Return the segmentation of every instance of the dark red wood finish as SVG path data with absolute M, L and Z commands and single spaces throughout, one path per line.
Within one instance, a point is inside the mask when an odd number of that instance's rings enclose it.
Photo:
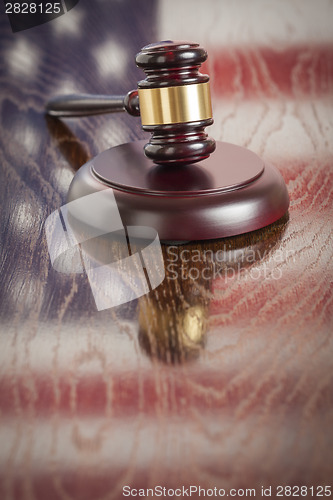
M 80 168 L 69 187 L 68 202 L 112 187 L 124 226 L 152 226 L 157 232 L 161 241 L 186 241 L 214 239 L 245 233 L 264 227 L 276 221 L 286 213 L 289 205 L 289 197 L 283 178 L 277 169 L 268 163 L 264 163 L 257 155 L 247 149 L 232 144 L 216 141 L 217 150 L 212 156 L 195 165 L 157 165 L 143 154 L 144 141 L 136 141 L 106 150 Z M 103 219 L 105 208 L 96 203 L 95 210 Z M 85 218 L 85 210 L 79 218 Z
M 159 43 L 150 44 L 142 49 L 136 56 L 136 63 L 147 75 L 146 79 L 139 81 L 138 87 L 147 89 L 204 83 L 209 81 L 209 76 L 199 73 L 200 66 L 207 58 L 207 52 L 195 42 L 167 41 Z M 213 123 L 212 119 L 199 120 L 201 121 L 161 125 L 143 125 L 143 130 L 153 133 L 150 140 L 145 146 L 144 150 L 147 157 L 159 164 L 177 165 L 194 163 L 209 157 L 215 149 L 215 141 L 206 134 L 205 128 Z

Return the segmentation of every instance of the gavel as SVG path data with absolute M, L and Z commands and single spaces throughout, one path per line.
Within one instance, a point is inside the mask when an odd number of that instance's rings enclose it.
M 134 116 L 141 116 L 143 130 L 152 133 L 151 138 L 144 148 L 146 156 L 159 164 L 190 164 L 207 158 L 215 149 L 215 141 L 205 133 L 205 127 L 213 124 L 209 82 L 209 76 L 200 73 L 199 68 L 207 58 L 207 53 L 198 43 L 188 42 L 166 41 L 145 46 L 136 56 L 136 63 L 146 74 L 146 78 L 138 83 L 138 90 L 132 90 L 124 96 L 74 95 L 60 96 L 48 102 L 46 109 L 49 115 L 59 117 L 76 117 L 106 113 L 125 111 Z
M 48 114 L 57 117 L 75 117 L 124 111 L 134 116 L 140 116 L 143 130 L 151 133 L 150 141 L 133 141 L 110 148 L 89 161 L 79 169 L 70 185 L 67 198 L 69 202 L 111 187 L 117 202 L 123 224 L 127 226 L 149 226 L 155 228 L 162 241 L 183 241 L 213 239 L 231 236 L 255 230 L 273 223 L 284 215 L 289 205 L 289 198 L 284 181 L 279 171 L 252 152 L 240 146 L 215 140 L 206 135 L 205 128 L 213 123 L 209 77 L 199 72 L 200 66 L 207 58 L 207 52 L 196 43 L 183 41 L 165 41 L 145 46 L 136 56 L 136 64 L 146 73 L 146 78 L 138 82 L 138 89 L 130 91 L 124 96 L 109 96 L 75 95 L 57 97 L 48 102 L 46 109 Z

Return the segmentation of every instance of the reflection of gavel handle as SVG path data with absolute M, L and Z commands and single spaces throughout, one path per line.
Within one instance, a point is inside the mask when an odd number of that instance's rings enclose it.
M 90 95 L 89 94 L 75 95 L 64 95 L 58 96 L 50 100 L 46 106 L 46 111 L 50 116 L 61 117 L 81 117 L 85 116 L 126 111 L 130 114 L 136 116 L 140 115 L 139 108 L 138 95 L 137 91 L 131 91 L 125 96 Z

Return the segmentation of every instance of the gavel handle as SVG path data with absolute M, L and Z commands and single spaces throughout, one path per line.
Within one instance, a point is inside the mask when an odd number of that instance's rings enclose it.
M 91 95 L 87 94 L 75 95 L 60 95 L 50 100 L 46 105 L 46 111 L 50 116 L 59 117 L 80 117 L 108 113 L 112 113 L 126 111 L 132 115 L 137 116 L 140 114 L 139 107 L 138 95 L 137 91 L 130 91 L 127 95 L 123 96 Z

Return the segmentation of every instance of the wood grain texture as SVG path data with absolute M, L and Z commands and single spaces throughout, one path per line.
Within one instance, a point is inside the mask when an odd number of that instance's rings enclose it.
M 142 487 L 196 485 L 206 488 L 256 488 L 259 499 L 261 485 L 333 485 L 332 206 L 333 37 L 326 27 L 332 15 L 332 3 L 323 1 L 320 7 L 308 7 L 312 2 L 232 2 L 197 2 L 196 13 L 187 0 L 178 3 L 178 16 L 173 1 L 91 2 L 82 0 L 70 13 L 45 25 L 12 35 L 6 15 L 0 16 L 0 118 L 1 198 L 0 499 L 96 500 L 122 498 L 122 486 Z M 138 120 L 124 114 L 63 121 L 44 118 L 43 107 L 49 97 L 62 92 L 123 93 L 135 87 L 142 74 L 134 65 L 134 56 L 147 42 L 170 38 L 198 40 L 210 53 L 206 68 L 211 75 L 215 124 L 208 131 L 214 138 L 246 146 L 277 166 L 287 183 L 291 204 L 288 216 L 266 229 L 228 239 L 163 248 L 167 277 L 158 288 L 138 300 L 116 308 L 97 312 L 86 275 L 57 273 L 50 264 L 44 229 L 46 217 L 65 203 L 67 190 L 76 170 L 91 157 L 110 146 L 145 137 Z

